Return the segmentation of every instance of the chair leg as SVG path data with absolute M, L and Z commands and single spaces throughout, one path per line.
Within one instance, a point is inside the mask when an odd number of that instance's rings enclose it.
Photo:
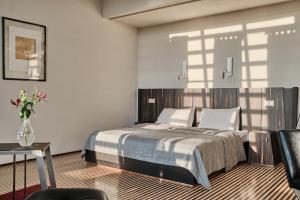
M 300 190 L 294 189 L 293 188 L 295 195 L 296 193 L 297 198 L 300 200 Z

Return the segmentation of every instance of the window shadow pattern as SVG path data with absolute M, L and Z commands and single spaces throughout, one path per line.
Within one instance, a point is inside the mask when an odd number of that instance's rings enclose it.
M 274 75 L 270 68 L 282 53 L 281 51 L 289 48 L 291 41 L 297 41 L 297 29 L 295 16 L 286 15 L 282 17 L 252 21 L 241 23 L 230 24 L 222 26 L 200 29 L 194 28 L 190 28 L 185 31 L 177 32 L 169 34 L 169 43 L 175 45 L 176 43 L 184 44 L 184 40 L 186 44 L 180 46 L 186 50 L 185 56 L 188 64 L 187 68 L 187 79 L 185 85 L 186 88 L 208 88 L 219 87 L 223 85 L 229 86 L 235 83 L 235 87 L 248 88 L 258 88 L 269 87 L 273 84 L 268 79 Z M 229 77 L 222 80 L 222 74 L 226 65 L 226 58 L 234 55 L 234 77 Z
M 297 123 L 298 97 L 298 88 L 221 88 L 199 89 L 185 89 L 139 89 L 138 92 L 138 121 L 141 123 L 154 123 L 161 111 L 165 108 L 181 108 L 196 107 L 197 112 L 195 112 L 194 127 L 199 123 L 199 114 L 202 108 L 212 108 L 216 109 L 241 107 L 240 119 L 240 129 L 250 131 L 265 131 L 295 128 Z M 149 98 L 153 98 L 157 101 L 153 104 L 148 103 Z M 268 100 L 274 102 L 274 106 L 265 105 Z

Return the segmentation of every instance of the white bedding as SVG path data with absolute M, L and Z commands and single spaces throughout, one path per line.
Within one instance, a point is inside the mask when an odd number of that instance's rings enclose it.
M 173 109 L 175 108 L 164 108 L 163 110 L 158 117 L 156 123 L 161 124 L 168 124 L 178 126 L 188 127 L 192 127 L 194 116 L 195 108 Z
M 247 131 L 235 131 L 235 132 L 241 139 L 243 143 L 248 142 L 249 142 L 249 132 Z
M 240 107 L 235 107 L 237 108 L 227 109 L 217 109 L 203 108 L 201 112 L 200 119 L 199 128 L 222 129 L 220 130 L 235 130 L 235 131 L 239 130 L 240 119 L 239 118 Z
M 240 135 L 233 131 L 216 130 L 193 128 L 184 128 L 176 126 L 161 124 L 144 124 L 128 128 L 105 131 L 97 131 L 90 135 L 86 143 L 82 153 L 84 155 L 86 149 L 116 156 L 121 156 L 149 162 L 173 166 L 177 166 L 182 167 L 190 171 L 201 185 L 210 190 L 210 184 L 208 179 L 208 175 L 216 171 L 223 169 L 229 170 L 239 162 L 245 160 L 245 154 Z

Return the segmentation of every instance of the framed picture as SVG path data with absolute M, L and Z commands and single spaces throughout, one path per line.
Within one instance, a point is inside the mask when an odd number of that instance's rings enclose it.
M 2 33 L 3 45 L 3 79 L 8 80 L 25 80 L 46 81 L 46 26 L 41 25 L 3 17 L 2 20 L 2 27 L 3 35 Z

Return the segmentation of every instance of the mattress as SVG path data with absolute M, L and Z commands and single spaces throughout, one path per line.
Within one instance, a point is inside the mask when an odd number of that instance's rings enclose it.
M 208 179 L 208 175 L 216 171 L 223 169 L 229 170 L 239 162 L 246 159 L 243 145 L 242 134 L 244 138 L 245 133 L 223 130 L 218 130 L 194 128 L 185 128 L 160 124 L 143 124 L 134 127 L 104 131 L 97 131 L 91 134 L 88 139 L 82 152 L 83 157 L 86 149 L 115 156 L 121 156 L 138 160 L 160 164 L 182 167 L 190 171 L 194 176 L 199 184 L 203 185 L 205 188 L 210 189 L 210 184 Z

